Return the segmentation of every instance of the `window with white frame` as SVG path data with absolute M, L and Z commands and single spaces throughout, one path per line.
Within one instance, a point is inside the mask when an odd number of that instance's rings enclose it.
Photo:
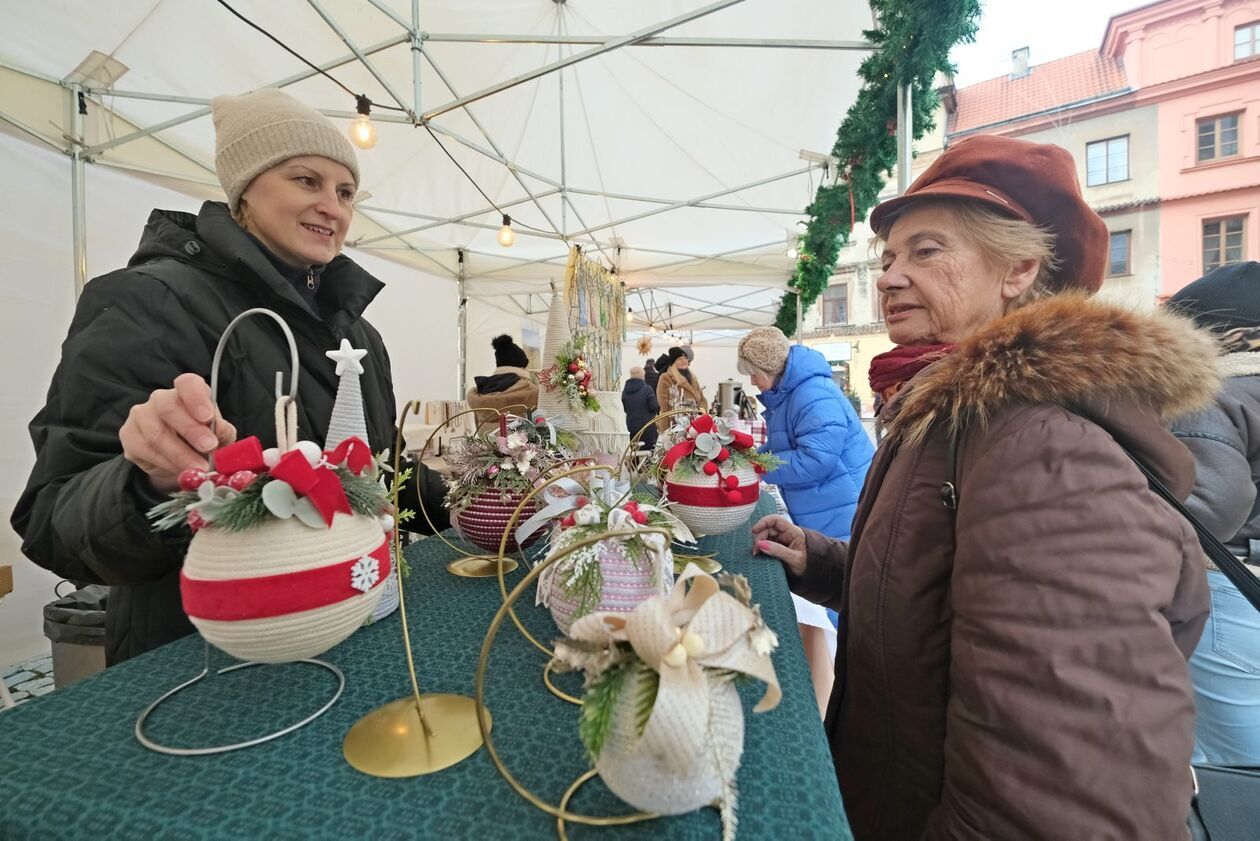
M 1203 269 L 1204 273 L 1225 265 L 1242 262 L 1244 258 L 1244 249 L 1245 215 L 1206 219 L 1202 224 L 1202 237 Z
M 1197 121 L 1197 143 L 1196 162 L 1203 163 L 1239 155 L 1239 113 L 1203 118 Z
M 1087 165 L 1087 187 L 1128 180 L 1129 176 L 1128 158 L 1129 136 L 1124 136 L 1088 143 L 1086 151 Z
M 1237 61 L 1260 56 L 1260 21 L 1254 21 L 1235 28 L 1234 35 L 1234 60 Z
M 1131 274 L 1131 230 L 1110 232 L 1108 271 L 1108 276 L 1118 276 Z

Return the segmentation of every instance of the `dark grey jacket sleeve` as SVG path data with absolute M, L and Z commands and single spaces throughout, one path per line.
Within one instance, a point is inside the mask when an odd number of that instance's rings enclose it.
M 37 564 L 71 580 L 118 584 L 157 580 L 179 566 L 190 535 L 184 528 L 155 534 L 144 514 L 158 498 L 143 488 L 144 477 L 123 457 L 118 432 L 132 407 L 147 400 L 152 390 L 171 387 L 175 377 L 188 370 L 209 370 L 209 360 L 200 358 L 194 349 L 205 345 L 187 340 L 198 329 L 164 286 L 136 272 L 121 271 L 89 282 L 80 298 L 44 407 L 29 425 L 37 461 L 10 520 L 23 539 L 22 551 Z
M 1255 505 L 1257 492 L 1248 453 L 1249 447 L 1244 420 L 1231 386 L 1227 379 L 1225 388 L 1215 404 L 1204 410 L 1180 419 L 1173 424 L 1172 431 L 1191 451 L 1196 461 L 1196 478 L 1191 497 L 1186 502 L 1187 507 L 1221 542 L 1230 543 L 1247 523 Z
M 835 539 L 809 529 L 803 529 L 806 539 L 806 568 L 801 576 L 794 575 L 784 567 L 789 588 L 795 594 L 814 603 L 837 610 L 842 608 L 843 585 L 847 566 L 848 542 Z

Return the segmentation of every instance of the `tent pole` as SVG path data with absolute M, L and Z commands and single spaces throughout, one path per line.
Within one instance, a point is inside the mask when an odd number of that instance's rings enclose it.
M 462 399 L 467 392 L 466 386 L 467 372 L 467 305 L 465 265 L 465 253 L 461 248 L 458 252 L 458 349 L 458 390 L 457 399 Z
M 798 292 L 796 296 L 796 344 L 803 344 L 802 333 L 803 313 L 800 293 Z
M 83 125 L 82 86 L 77 83 L 71 85 L 69 102 L 71 135 L 71 171 L 73 254 L 76 299 L 81 295 L 86 281 L 86 246 L 84 130 Z
M 412 26 L 410 33 L 410 45 L 412 60 L 413 90 L 413 109 L 418 115 L 421 111 L 421 81 L 422 51 L 423 47 L 420 34 L 419 0 L 412 0 L 411 9 Z
M 900 85 L 897 90 L 897 167 L 898 195 L 905 194 L 911 183 L 913 128 L 912 91 L 908 85 Z

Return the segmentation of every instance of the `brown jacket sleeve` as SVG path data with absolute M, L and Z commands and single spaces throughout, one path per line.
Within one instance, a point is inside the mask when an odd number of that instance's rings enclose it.
M 803 529 L 806 539 L 806 568 L 803 575 L 795 576 L 785 567 L 789 588 L 799 596 L 817 604 L 839 610 L 841 605 L 844 578 L 847 564 L 848 542 L 834 539 L 810 529 Z
M 1184 576 L 1187 565 L 1202 564 L 1188 526 L 1148 490 L 1142 476 L 1105 431 L 1068 413 L 1040 414 L 994 441 L 980 433 L 963 452 L 951 590 L 953 611 L 943 788 L 924 839 L 1093 838 L 1186 839 L 1194 708 L 1185 658 L 1176 643 L 1167 605 L 1191 603 L 1200 628 L 1207 612 L 1206 586 Z

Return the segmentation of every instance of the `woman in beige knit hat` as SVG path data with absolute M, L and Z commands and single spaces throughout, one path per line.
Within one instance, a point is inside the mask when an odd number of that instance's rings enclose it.
M 374 452 L 393 447 L 395 407 L 388 357 L 380 336 L 362 315 L 383 284 L 340 252 L 351 222 L 360 173 L 355 152 L 344 133 L 323 116 L 277 89 L 215 98 L 216 169 L 228 202 L 205 202 L 197 215 L 154 209 L 129 267 L 91 280 L 81 296 L 45 406 L 30 426 L 38 460 L 12 518 L 28 558 L 68 579 L 112 584 L 105 635 L 107 660 L 115 663 L 193 631 L 179 601 L 179 571 L 188 538 L 154 534 L 145 517 L 187 467 L 206 468 L 208 452 L 235 439 L 237 428 L 272 445 L 275 371 L 290 371 L 289 348 L 274 323 L 246 319 L 234 333 L 223 365 L 217 407 L 207 386 L 215 346 L 230 320 L 249 309 L 261 306 L 281 314 L 295 335 L 301 369 L 298 400 L 301 436 L 324 445 L 339 382 L 328 354 L 344 342 L 366 351 L 360 380 L 367 436 Z M 441 512 L 442 483 L 419 465 L 428 511 Z

